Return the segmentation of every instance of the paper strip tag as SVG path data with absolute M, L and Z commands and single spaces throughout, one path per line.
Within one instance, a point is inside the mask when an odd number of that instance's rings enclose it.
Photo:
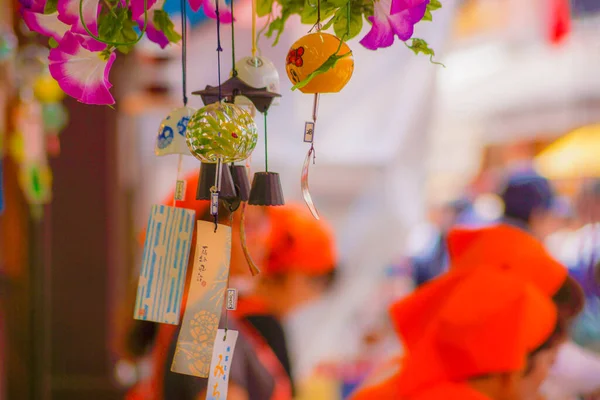
M 314 131 L 315 123 L 313 122 L 307 121 L 305 123 L 304 138 L 304 142 L 309 143 L 313 143 L 314 135 Z
M 183 201 L 185 200 L 186 186 L 186 181 L 182 180 L 178 180 L 176 184 L 175 195 L 175 200 L 178 201 Z
M 212 194 L 211 192 L 211 215 L 215 216 L 218 215 L 219 205 L 219 195 L 217 192 L 213 192 Z
M 230 311 L 233 311 L 237 309 L 238 296 L 237 289 L 233 288 L 229 288 L 228 290 L 227 288 L 227 294 L 226 309 Z
M 209 376 L 210 362 L 214 343 L 223 306 L 225 292 L 227 285 L 229 265 L 231 253 L 231 228 L 225 225 L 219 224 L 216 233 L 214 223 L 206 221 L 197 221 L 197 241 L 194 256 L 193 272 L 191 281 L 182 324 L 177 343 L 171 371 L 178 373 L 205 378 Z
M 178 324 L 185 282 L 194 225 L 195 212 L 192 210 L 161 205 L 153 205 L 151 211 L 147 228 L 134 315 L 135 319 L 171 324 Z
M 228 385 L 232 361 L 235 347 L 238 336 L 238 331 L 219 329 L 217 333 L 214 345 L 214 350 L 212 355 L 210 377 L 209 375 L 206 400 L 223 400 L 227 399 L 228 389 Z

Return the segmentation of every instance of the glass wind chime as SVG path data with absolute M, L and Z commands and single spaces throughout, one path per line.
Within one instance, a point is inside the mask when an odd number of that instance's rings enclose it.
M 286 58 L 286 71 L 289 79 L 295 85 L 291 90 L 299 89 L 301 92 L 314 95 L 312 120 L 306 122 L 304 132 L 304 142 L 311 144 L 304 163 L 301 176 L 301 188 L 304 201 L 315 218 L 320 219 L 309 190 L 308 175 L 311 158 L 315 162 L 314 138 L 318 112 L 320 93 L 336 93 L 342 90 L 349 81 L 353 73 L 354 63 L 351 50 L 344 40 L 348 33 L 341 39 L 334 35 L 321 31 L 321 5 L 320 0 L 317 3 L 317 21 L 309 33 L 299 39 L 291 46 Z M 348 30 L 350 25 L 350 2 L 347 7 L 348 19 Z

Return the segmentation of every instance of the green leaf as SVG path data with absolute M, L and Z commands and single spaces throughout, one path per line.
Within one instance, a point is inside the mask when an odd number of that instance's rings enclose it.
M 128 8 L 115 8 L 110 12 L 100 15 L 98 21 L 98 34 L 101 39 L 111 42 L 120 43 L 124 43 L 116 48 L 121 52 L 125 54 L 129 53 L 133 49 L 134 43 L 138 37 L 138 35 L 134 29 L 137 28 L 137 24 L 131 18 L 131 13 Z
M 262 17 L 267 15 L 271 13 L 273 6 L 273 4 L 274 0 L 257 0 L 257 6 L 256 10 L 257 14 L 258 17 Z
M 333 16 L 323 25 L 322 30 L 326 30 L 330 28 L 333 24 L 335 21 L 335 16 Z
M 352 39 L 361 32 L 363 24 L 363 19 L 362 12 L 359 7 L 352 7 L 348 10 L 350 3 L 348 3 L 343 7 L 339 8 L 335 16 L 334 25 L 333 23 L 335 33 L 338 37 L 342 37 L 346 40 Z M 349 19 L 348 16 L 348 11 L 350 11 Z
M 51 14 L 57 11 L 57 4 L 58 0 L 47 0 L 47 1 L 44 8 L 44 14 Z
M 426 9 L 425 13 L 421 21 L 432 21 L 432 15 L 430 10 L 428 9 Z
M 54 48 L 58 47 L 59 43 L 53 38 L 51 37 L 49 40 L 49 46 L 50 48 Z
M 318 15 L 318 9 L 315 2 L 314 6 L 310 1 L 311 0 L 306 0 L 303 9 L 301 13 L 301 24 L 316 24 Z M 333 15 L 337 8 L 330 2 L 321 2 L 321 22 L 326 19 Z
M 439 9 L 443 6 L 442 5 L 439 0 L 430 0 L 430 1 L 427 6 L 426 9 L 424 16 L 421 21 L 433 21 L 432 12 Z
M 425 40 L 417 38 L 411 38 L 411 44 L 409 45 L 405 42 L 406 46 L 410 49 L 417 55 L 421 53 L 429 56 L 431 63 L 440 65 L 445 67 L 445 65 L 441 63 L 434 61 L 433 58 L 435 54 L 434 50 L 430 48 L 428 44 Z
M 178 43 L 181 39 L 181 35 L 174 30 L 174 24 L 169 17 L 167 12 L 163 10 L 155 10 L 153 20 L 154 24 L 158 30 L 164 33 L 168 40 L 172 43 Z

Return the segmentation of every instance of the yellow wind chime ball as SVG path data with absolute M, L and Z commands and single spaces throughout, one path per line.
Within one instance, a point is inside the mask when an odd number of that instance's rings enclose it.
M 340 39 L 336 36 L 321 31 L 303 36 L 291 46 L 286 59 L 286 71 L 291 82 L 295 85 L 303 81 L 312 73 L 320 67 L 339 49 L 338 55 L 342 56 L 349 53 L 349 55 L 338 60 L 334 67 L 323 73 L 317 75 L 304 87 L 298 89 L 304 93 L 336 93 L 343 89 L 353 75 L 354 63 L 350 48 L 345 42 L 340 46 Z

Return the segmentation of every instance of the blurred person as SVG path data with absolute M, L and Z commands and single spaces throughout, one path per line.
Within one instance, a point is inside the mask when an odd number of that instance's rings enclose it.
M 421 243 L 408 247 L 413 247 L 408 261 L 412 266 L 414 283 L 417 287 L 436 277 L 446 271 L 448 264 L 448 258 L 446 244 L 446 237 L 448 230 L 456 224 L 465 220 L 462 218 L 468 215 L 471 205 L 470 201 L 464 198 L 462 198 L 443 205 L 439 210 L 434 210 L 433 219 L 434 223 L 425 234 L 423 238 L 418 240 Z
M 500 190 L 500 196 L 504 204 L 503 222 L 519 227 L 529 232 L 540 240 L 545 240 L 547 236 L 557 231 L 561 226 L 561 217 L 562 205 L 558 200 L 550 181 L 529 168 L 524 168 L 509 175 L 504 185 Z
M 430 314 L 430 320 L 426 328 L 420 331 L 421 337 L 408 356 L 399 379 L 400 395 L 402 399 L 460 399 L 519 400 L 523 398 L 525 377 L 534 369 L 532 355 L 553 342 L 559 321 L 556 306 L 538 289 L 515 276 L 498 270 L 478 268 L 470 273 L 451 273 L 439 278 L 428 288 L 406 299 L 395 307 L 395 312 Z M 444 304 L 423 302 L 422 295 L 446 298 Z M 526 390 L 538 390 L 534 387 Z
M 560 320 L 554 339 L 543 350 L 532 355 L 531 368 L 524 377 L 522 387 L 524 400 L 534 399 L 540 378 L 544 376 L 560 344 L 566 340 L 570 323 L 580 311 L 583 305 L 583 296 L 576 282 L 568 277 L 567 269 L 552 258 L 539 241 L 521 229 L 504 224 L 476 229 L 453 229 L 448 236 L 448 246 L 451 264 L 450 272 L 445 275 L 458 271 L 472 272 L 481 269 L 499 270 L 519 277 L 525 282 L 530 283 L 539 289 L 556 304 L 559 310 Z M 391 309 L 396 330 L 400 335 L 406 354 L 410 356 L 422 333 L 430 322 L 431 314 L 425 313 L 399 313 L 395 304 Z M 399 385 L 397 381 L 402 372 L 403 362 L 401 358 L 397 358 L 398 362 L 386 370 L 379 370 L 352 399 L 359 400 L 374 398 L 394 398 L 389 393 L 394 394 Z M 443 296 L 423 295 L 414 298 L 423 299 L 424 304 L 441 305 L 446 301 Z M 431 293 L 435 280 L 416 291 L 422 293 Z
M 560 258 L 569 268 L 569 274 L 582 285 L 586 299 L 585 309 L 577 320 L 572 333 L 574 342 L 567 345 L 564 352 L 560 354 L 548 380 L 545 385 L 545 391 L 549 400 L 570 400 L 579 395 L 594 393 L 600 397 L 600 211 L 600 180 L 596 179 L 584 185 L 577 199 L 577 212 L 580 222 L 583 226 L 567 239 L 558 253 Z
M 240 331 L 232 363 L 228 399 L 233 400 L 289 400 L 293 397 L 290 378 L 280 360 L 287 358 L 285 343 L 275 351 L 244 319 L 242 315 L 229 314 L 227 327 Z M 170 368 L 176 345 L 179 326 L 134 320 L 129 341 L 129 348 L 137 355 L 149 353 L 152 364 L 152 375 L 130 391 L 127 400 L 188 400 L 205 399 L 207 380 L 171 372 Z M 238 227 L 240 223 L 240 212 L 232 213 L 221 203 L 219 212 L 220 222 L 232 226 L 232 250 L 230 268 L 230 274 L 232 286 L 240 284 L 240 305 L 245 294 L 249 290 L 247 282 L 251 280 L 242 246 Z M 258 207 L 247 207 L 246 220 L 248 247 L 253 250 L 253 256 L 260 266 L 262 263 L 262 239 L 266 228 L 264 208 Z M 177 202 L 177 206 L 195 210 L 197 219 L 212 221 L 208 202 L 195 200 L 198 177 L 196 172 L 186 178 L 186 201 Z M 189 282 L 194 258 L 195 240 L 194 236 L 186 282 Z M 281 332 L 276 321 L 270 324 L 271 339 Z M 173 193 L 162 204 L 172 205 Z M 184 307 L 188 288 L 187 283 L 183 300 Z M 225 325 L 222 317 L 220 328 Z
M 289 350 L 293 381 L 299 386 L 308 378 L 318 362 L 308 350 L 314 339 L 307 335 L 307 326 L 314 332 L 322 317 L 322 312 L 320 307 L 323 296 L 331 287 L 335 281 L 337 261 L 337 255 L 333 230 L 323 218 L 316 220 L 303 204 L 287 204 L 284 206 L 267 208 L 271 230 L 266 243 L 267 257 L 255 287 L 255 299 L 261 299 L 264 309 L 276 316 L 283 324 Z

